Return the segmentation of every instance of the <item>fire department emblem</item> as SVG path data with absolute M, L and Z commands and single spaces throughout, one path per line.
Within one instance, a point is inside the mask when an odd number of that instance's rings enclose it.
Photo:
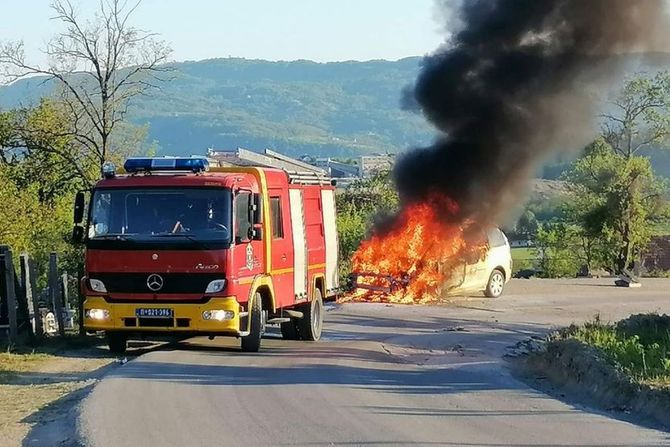
M 246 248 L 246 267 L 250 270 L 252 270 L 254 265 L 253 248 L 251 244 L 252 243 L 249 243 Z

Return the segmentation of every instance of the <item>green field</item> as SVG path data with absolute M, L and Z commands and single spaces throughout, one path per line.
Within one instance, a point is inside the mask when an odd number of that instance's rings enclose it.
M 512 248 L 511 252 L 513 263 L 513 271 L 515 272 L 526 269 L 534 267 L 536 263 L 537 257 L 535 253 L 533 248 L 518 247 L 520 248 Z
M 512 248 L 511 251 L 512 258 L 515 262 L 517 261 L 530 260 L 534 260 L 538 257 L 534 254 L 533 248 L 518 247 L 520 248 Z

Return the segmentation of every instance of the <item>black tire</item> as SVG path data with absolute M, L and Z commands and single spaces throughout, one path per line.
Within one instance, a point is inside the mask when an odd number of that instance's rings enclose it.
M 249 335 L 241 337 L 241 349 L 245 352 L 258 352 L 260 348 L 262 336 L 264 331 L 262 301 L 261 295 L 257 292 L 249 309 L 250 332 Z
M 127 349 L 127 341 L 128 339 L 127 334 L 120 332 L 107 332 L 106 335 L 108 345 L 110 352 L 119 355 L 121 355 L 125 353 Z
M 304 315 L 302 319 L 299 322 L 298 332 L 301 339 L 309 341 L 318 341 L 321 336 L 323 324 L 323 303 L 321 290 L 317 288 L 314 293 L 314 296 L 311 302 L 304 305 L 301 309 Z
M 297 320 L 292 318 L 289 322 L 282 323 L 280 327 L 283 339 L 288 340 L 299 340 L 300 338 L 298 324 Z
M 490 276 L 488 281 L 487 286 L 484 292 L 485 296 L 491 298 L 497 298 L 501 296 L 504 290 L 505 282 L 505 274 L 499 269 L 494 269 Z

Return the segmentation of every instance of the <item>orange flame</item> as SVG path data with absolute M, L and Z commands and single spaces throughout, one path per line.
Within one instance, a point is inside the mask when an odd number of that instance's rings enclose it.
M 363 241 L 353 256 L 353 274 L 359 287 L 349 294 L 344 296 L 340 301 L 387 302 L 405 304 L 418 304 L 432 302 L 439 299 L 445 284 L 468 248 L 463 231 L 469 226 L 468 222 L 462 223 L 446 223 L 443 214 L 455 215 L 459 209 L 457 203 L 445 196 L 433 195 L 429 200 L 408 206 L 401 211 L 392 228 L 381 235 L 373 235 L 370 239 Z

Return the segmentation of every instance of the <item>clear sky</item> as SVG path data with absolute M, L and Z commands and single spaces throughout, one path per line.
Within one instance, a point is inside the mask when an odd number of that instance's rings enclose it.
M 173 59 L 179 61 L 231 56 L 275 60 L 309 59 L 319 61 L 390 59 L 421 55 L 431 52 L 444 40 L 443 26 L 438 20 L 439 15 L 433 0 L 143 0 L 133 17 L 133 24 L 141 28 L 158 33 L 173 46 Z M 50 0 L 0 0 L 0 40 L 24 40 L 28 57 L 33 61 L 44 62 L 39 50 L 46 41 L 60 29 L 59 23 L 51 19 Z M 83 17 L 90 16 L 98 4 L 98 0 L 71 0 L 77 7 Z

